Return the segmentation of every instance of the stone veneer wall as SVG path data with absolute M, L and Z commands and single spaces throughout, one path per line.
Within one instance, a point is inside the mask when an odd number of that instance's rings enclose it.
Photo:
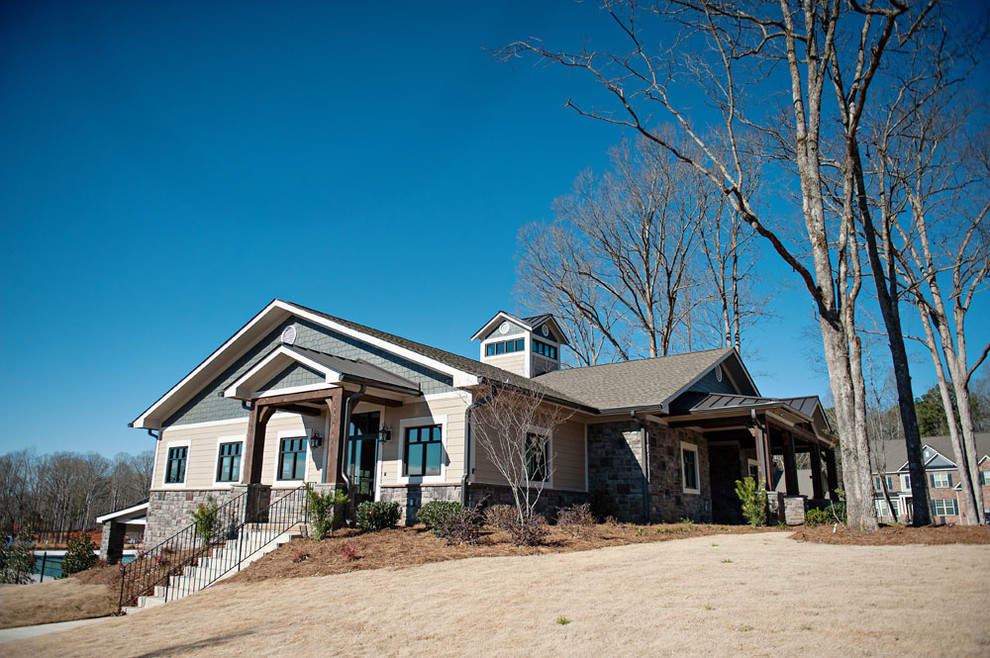
M 230 500 L 235 494 L 234 490 L 161 490 L 150 492 L 146 527 L 144 537 L 144 545 L 146 549 L 151 548 L 193 523 L 192 514 L 200 504 L 205 504 L 209 495 L 218 505 L 222 505 Z
M 712 522 L 712 503 L 709 458 L 707 440 L 690 430 L 674 429 L 655 423 L 648 424 L 651 471 L 651 520 L 657 522 L 674 522 L 686 517 L 698 522 Z M 684 492 L 681 462 L 681 441 L 696 445 L 698 449 L 698 463 L 700 494 L 688 494 Z
M 416 523 L 416 511 L 426 503 L 438 500 L 460 502 L 461 498 L 461 485 L 406 485 L 400 486 L 381 487 L 380 497 L 381 501 L 397 502 L 400 507 L 402 522 L 411 526 Z M 550 522 L 554 520 L 557 509 L 575 504 L 587 502 L 588 494 L 584 492 L 575 492 L 552 490 L 544 490 L 537 505 L 537 511 L 545 515 Z M 468 501 L 470 505 L 514 504 L 510 489 L 506 486 L 477 483 L 471 483 L 468 488 Z
M 643 444 L 640 423 L 633 421 L 593 424 L 587 427 L 588 468 L 589 488 L 592 493 L 601 489 L 606 490 L 616 503 L 616 518 L 625 521 L 644 521 L 645 488 Z
M 592 492 L 604 488 L 616 502 L 617 518 L 624 521 L 674 522 L 686 517 L 701 522 L 711 521 L 712 513 L 711 487 L 707 443 L 701 436 L 687 430 L 673 429 L 654 422 L 646 422 L 650 468 L 649 497 L 649 519 L 646 518 L 644 493 L 647 483 L 643 471 L 644 458 L 640 424 L 637 420 L 588 425 L 589 488 Z M 681 470 L 681 441 L 694 444 L 698 449 L 698 465 L 700 484 L 700 494 L 686 494 L 683 490 L 683 478 Z

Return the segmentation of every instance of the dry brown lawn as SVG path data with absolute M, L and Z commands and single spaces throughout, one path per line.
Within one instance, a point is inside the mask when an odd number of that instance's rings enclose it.
M 75 577 L 41 583 L 0 587 L 0 629 L 22 626 L 105 616 L 117 612 L 117 599 L 105 584 L 88 584 Z
M 990 607 L 990 545 L 943 545 L 845 546 L 793 541 L 783 532 L 695 537 L 681 541 L 627 545 L 591 551 L 447 561 L 400 569 L 367 570 L 326 576 L 222 584 L 188 598 L 135 615 L 65 632 L 2 645 L 2 653 L 9 656 L 68 655 L 158 656 L 327 655 L 559 655 L 578 656 L 674 654 L 747 655 L 989 655 L 990 651 L 987 611 Z

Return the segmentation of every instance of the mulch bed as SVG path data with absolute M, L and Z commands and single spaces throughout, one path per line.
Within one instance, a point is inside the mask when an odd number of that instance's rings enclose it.
M 364 533 L 351 529 L 345 529 L 320 542 L 309 539 L 298 539 L 274 551 L 231 578 L 226 582 L 251 582 L 274 578 L 287 578 L 330 575 L 368 569 L 399 568 L 455 559 L 542 554 L 596 549 L 611 546 L 660 541 L 719 534 L 744 534 L 756 532 L 774 532 L 776 528 L 753 529 L 747 526 L 732 526 L 681 523 L 656 525 L 604 524 L 585 527 L 573 532 L 554 526 L 545 544 L 540 546 L 514 546 L 506 532 L 486 528 L 478 544 L 448 544 L 420 526 L 389 529 L 374 533 Z
M 919 527 L 882 525 L 877 532 L 871 533 L 851 530 L 844 526 L 825 525 L 816 527 L 802 527 L 793 534 L 792 538 L 799 541 L 846 545 L 892 545 L 925 544 L 931 545 L 963 543 L 968 544 L 990 544 L 990 526 L 929 526 Z

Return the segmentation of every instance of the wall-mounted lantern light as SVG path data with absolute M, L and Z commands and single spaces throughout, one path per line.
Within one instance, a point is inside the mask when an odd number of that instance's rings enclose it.
M 392 431 L 389 427 L 382 426 L 379 431 L 379 441 L 387 442 L 391 440 Z
M 316 449 L 322 445 L 323 438 L 321 434 L 315 429 L 313 429 L 309 438 L 309 444 L 311 449 Z

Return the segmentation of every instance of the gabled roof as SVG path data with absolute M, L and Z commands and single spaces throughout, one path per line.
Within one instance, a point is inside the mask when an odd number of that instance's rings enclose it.
M 560 391 L 606 413 L 616 413 L 630 410 L 652 408 L 666 413 L 669 403 L 697 382 L 716 365 L 729 361 L 743 373 L 745 380 L 741 387 L 757 392 L 734 349 L 723 348 L 690 353 L 555 371 L 541 375 L 534 380 Z
M 903 440 L 891 440 L 882 442 L 882 452 L 886 467 L 886 473 L 908 473 L 906 447 Z M 955 468 L 954 461 L 954 453 L 950 436 L 939 436 L 937 437 L 923 437 L 921 440 L 923 448 L 928 448 L 937 453 L 930 456 L 926 463 L 940 456 L 953 464 L 950 468 Z M 974 437 L 978 456 L 990 454 L 990 433 L 976 433 Z
M 163 421 L 217 377 L 228 367 L 287 319 L 294 316 L 345 334 L 391 353 L 451 376 L 455 387 L 467 387 L 477 384 L 482 378 L 507 384 L 543 396 L 547 399 L 590 411 L 582 402 L 532 380 L 499 368 L 468 358 L 280 299 L 275 299 L 129 425 L 137 428 L 158 429 Z
M 410 395 L 421 395 L 420 388 L 416 383 L 367 362 L 331 355 L 299 346 L 282 344 L 272 350 L 224 391 L 224 397 L 248 400 L 255 398 L 274 377 L 296 363 L 325 378 L 323 384 L 327 387 L 345 382 L 368 385 L 384 390 Z
M 126 524 L 139 525 L 144 525 L 149 504 L 148 499 L 144 500 L 130 507 L 118 510 L 96 517 L 97 524 L 102 524 L 111 520 Z
M 521 318 L 500 310 L 472 336 L 471 340 L 483 339 L 493 331 L 495 327 L 506 321 L 512 322 L 533 333 L 544 324 L 550 324 L 551 328 L 555 335 L 560 337 L 560 344 L 569 344 L 568 338 L 551 313 Z

